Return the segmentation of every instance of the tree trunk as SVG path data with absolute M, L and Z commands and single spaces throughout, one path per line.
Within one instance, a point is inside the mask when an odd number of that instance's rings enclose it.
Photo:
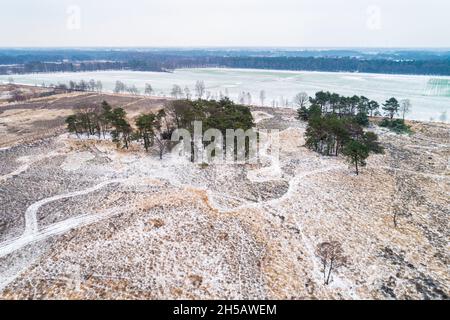
M 144 134 L 143 138 L 144 140 L 144 147 L 147 153 L 149 150 L 149 141 L 148 137 Z
M 326 285 L 328 285 L 329 284 L 332 271 L 333 267 L 333 260 L 332 261 L 331 259 L 330 266 L 327 279 L 326 281 Z

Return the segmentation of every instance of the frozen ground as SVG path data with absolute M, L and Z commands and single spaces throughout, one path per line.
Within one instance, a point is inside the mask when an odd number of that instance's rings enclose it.
M 156 154 L 117 151 L 112 143 L 104 141 L 81 141 L 64 134 L 26 144 L 0 150 L 0 298 L 142 299 L 220 299 L 306 299 L 325 298 L 348 299 L 441 299 L 450 297 L 449 251 L 450 131 L 448 125 L 413 123 L 414 136 L 398 136 L 378 129 L 387 154 L 372 157 L 360 176 L 355 176 L 342 159 L 321 157 L 303 147 L 305 125 L 295 120 L 293 110 L 282 109 L 254 108 L 254 114 L 260 128 L 280 129 L 282 147 L 279 162 L 268 156 L 262 165 L 200 166 L 168 154 L 162 162 Z M 329 286 L 323 285 L 320 263 L 315 255 L 316 245 L 329 239 L 341 242 L 350 263 L 335 273 Z M 400 210 L 398 227 L 394 228 L 392 215 L 393 209 Z

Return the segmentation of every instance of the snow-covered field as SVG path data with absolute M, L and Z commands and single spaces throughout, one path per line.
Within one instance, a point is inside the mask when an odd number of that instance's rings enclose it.
M 379 74 L 305 72 L 265 70 L 219 69 L 210 68 L 208 69 L 181 69 L 171 73 L 117 71 L 77 73 L 62 73 L 15 75 L 14 80 L 18 83 L 35 85 L 64 83 L 68 84 L 70 80 L 76 81 L 93 79 L 102 81 L 104 90 L 112 91 L 117 80 L 123 81 L 127 86 L 135 85 L 143 94 L 145 83 L 150 83 L 154 89 L 156 95 L 169 96 L 174 84 L 180 85 L 184 89 L 187 85 L 193 95 L 196 80 L 201 80 L 205 82 L 207 92 L 213 97 L 219 97 L 221 93 L 228 96 L 237 101 L 240 93 L 245 92 L 250 92 L 252 97 L 252 104 L 260 105 L 260 91 L 264 90 L 266 94 L 265 105 L 270 106 L 274 104 L 280 107 L 284 107 L 288 99 L 291 103 L 296 94 L 303 91 L 311 95 L 320 90 L 330 91 L 349 96 L 362 95 L 382 103 L 393 96 L 399 100 L 404 99 L 410 99 L 412 106 L 412 112 L 407 115 L 408 119 L 429 121 L 431 119 L 438 120 L 443 112 L 447 112 L 447 121 L 450 121 L 450 77 L 393 75 Z M 0 82 L 7 82 L 9 76 L 0 76 Z
M 198 165 L 168 154 L 161 162 L 156 153 L 149 155 L 141 151 L 118 151 L 111 142 L 78 140 L 65 134 L 23 145 L 0 150 L 0 159 L 4 165 L 0 175 L 0 298 L 87 298 L 164 299 L 168 298 L 279 299 L 283 298 L 390 299 L 448 298 L 450 294 L 449 253 L 449 200 L 450 174 L 448 166 L 450 151 L 449 125 L 413 123 L 414 135 L 400 136 L 380 131 L 386 154 L 372 157 L 360 176 L 356 176 L 342 159 L 322 157 L 304 148 L 304 124 L 296 120 L 291 109 L 257 109 L 253 112 L 260 128 L 280 129 L 281 149 L 279 162 L 269 158 L 260 165 Z M 336 271 L 329 286 L 323 284 L 320 262 L 314 253 L 318 244 L 330 240 L 340 241 L 349 263 Z M 392 212 L 395 205 L 402 207 L 397 229 L 393 227 Z

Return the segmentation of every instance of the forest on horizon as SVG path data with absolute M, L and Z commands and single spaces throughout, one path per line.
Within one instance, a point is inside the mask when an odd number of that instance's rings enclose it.
M 231 48 L 184 48 L 173 49 L 161 48 L 88 48 L 81 49 L 71 48 L 63 49 L 11 48 L 9 49 L 0 49 L 0 74 L 15 74 L 49 72 L 69 72 L 111 70 L 151 71 L 165 72 L 181 68 L 192 68 L 215 67 L 252 69 L 268 69 L 302 71 L 347 72 L 422 75 L 433 75 L 450 76 L 450 50 L 398 49 L 326 49 L 322 50 L 276 49 L 263 48 L 259 49 Z

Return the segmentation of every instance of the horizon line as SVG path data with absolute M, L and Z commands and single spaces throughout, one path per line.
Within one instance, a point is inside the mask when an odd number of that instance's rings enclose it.
M 401 46 L 397 47 L 393 46 L 389 47 L 377 46 L 333 46 L 213 46 L 204 46 L 198 45 L 200 46 L 0 46 L 0 50 L 7 49 L 247 49 L 247 50 L 251 49 L 255 50 L 259 49 L 286 50 L 286 49 L 293 50 L 357 50 L 368 49 L 372 50 L 376 49 L 381 50 L 450 50 L 450 46 L 435 47 L 427 46 L 423 47 L 419 46 Z

